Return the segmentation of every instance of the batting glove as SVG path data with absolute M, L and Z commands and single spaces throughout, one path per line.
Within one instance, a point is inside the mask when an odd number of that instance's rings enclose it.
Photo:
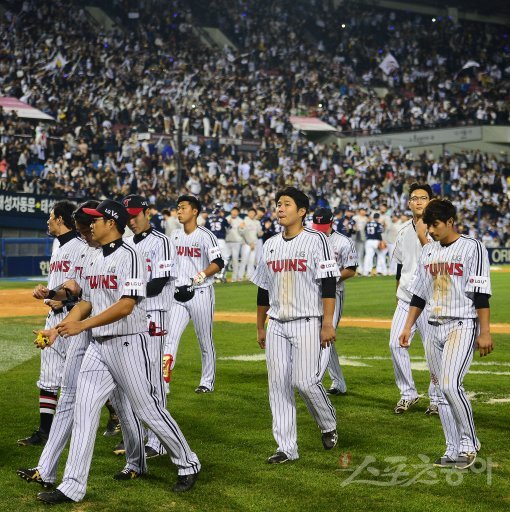
M 194 286 L 198 286 L 204 283 L 206 278 L 206 274 L 202 271 L 198 273 L 193 277 L 193 284 Z

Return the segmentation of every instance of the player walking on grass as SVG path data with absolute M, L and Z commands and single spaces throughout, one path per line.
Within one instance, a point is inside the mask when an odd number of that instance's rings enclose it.
M 177 292 L 172 302 L 170 313 L 171 320 L 165 350 L 165 380 L 170 382 L 170 373 L 173 369 L 181 336 L 188 323 L 192 319 L 201 350 L 202 368 L 201 379 L 195 393 L 208 393 L 214 390 L 216 363 L 216 354 L 213 339 L 213 323 L 215 299 L 213 284 L 213 276 L 222 270 L 224 263 L 218 241 L 211 231 L 196 224 L 201 208 L 200 202 L 193 196 L 184 195 L 178 198 L 177 205 L 178 218 L 184 228 L 173 233 L 171 240 L 176 250 L 176 266 L 177 278 L 175 284 Z M 183 299 L 179 289 L 190 287 L 191 293 Z
M 314 213 L 312 223 L 312 228 L 326 234 L 333 250 L 336 261 L 340 270 L 340 278 L 337 283 L 336 288 L 336 298 L 333 325 L 336 330 L 340 322 L 343 310 L 344 298 L 344 282 L 355 275 L 358 262 L 357 252 L 354 244 L 350 238 L 338 232 L 333 230 L 333 225 L 334 217 L 332 211 L 327 208 L 319 208 Z M 327 368 L 332 381 L 330 388 L 327 391 L 328 395 L 345 395 L 347 391 L 346 382 L 339 361 L 338 355 L 335 344 L 331 344 L 330 351 L 331 351 Z
M 177 424 L 157 398 L 151 378 L 145 309 L 143 301 L 146 295 L 146 267 L 138 253 L 121 239 L 128 219 L 128 213 L 122 204 L 106 199 L 95 209 L 84 209 L 84 213 L 95 217 L 92 227 L 93 238 L 101 245 L 100 252 L 91 260 L 86 261 L 83 271 L 83 299 L 56 328 L 60 336 L 74 336 L 86 330 L 92 330 L 92 340 L 85 354 L 78 378 L 74 422 L 69 454 L 62 482 L 55 491 L 39 493 L 38 499 L 50 504 L 81 501 L 85 494 L 101 407 L 117 385 L 120 397 L 125 396 L 124 406 L 131 406 L 135 415 L 152 429 L 171 455 L 171 460 L 178 468 L 178 479 L 172 491 L 181 492 L 192 489 L 200 470 L 200 462 L 191 450 Z M 124 435 L 138 435 L 138 471 L 127 466 L 122 473 L 130 478 L 140 475 L 146 468 L 142 432 L 125 432 L 122 409 L 117 408 Z
M 481 242 L 473 238 L 455 232 L 456 208 L 449 200 L 431 200 L 424 212 L 423 219 L 434 242 L 424 246 L 417 266 L 416 274 L 408 290 L 413 294 L 407 319 L 400 337 L 400 345 L 408 348 L 413 326 L 426 306 L 429 313 L 425 347 L 433 381 L 437 388 L 439 413 L 446 441 L 446 453 L 434 462 L 434 466 L 464 469 L 472 465 L 481 446 L 476 434 L 471 405 L 464 389 L 463 380 L 470 367 L 475 349 L 479 348 L 480 356 L 488 355 L 494 349 L 490 331 L 490 315 L 489 300 L 491 293 L 489 255 Z
M 273 420 L 273 434 L 277 444 L 277 451 L 266 461 L 271 464 L 284 463 L 298 458 L 296 418 L 295 389 L 299 391 L 309 411 L 321 430 L 323 447 L 328 450 L 337 444 L 336 413 L 321 382 L 330 353 L 330 344 L 335 341 L 335 330 L 333 326 L 335 303 L 336 278 L 340 275 L 333 251 L 324 233 L 303 227 L 303 222 L 309 207 L 308 197 L 302 192 L 289 186 L 276 194 L 277 216 L 284 231 L 269 239 L 264 245 L 262 257 L 251 280 L 258 286 L 257 309 L 257 334 L 259 346 L 266 349 L 269 387 L 269 397 Z M 268 315 L 269 319 L 266 333 L 265 323 Z
M 394 409 L 395 414 L 403 414 L 420 399 L 412 375 L 409 351 L 400 346 L 399 337 L 406 320 L 412 295 L 407 289 L 414 275 L 423 246 L 432 240 L 427 236 L 426 227 L 422 219 L 423 213 L 433 195 L 431 187 L 427 184 L 414 183 L 410 186 L 409 195 L 409 206 L 414 217 L 405 223 L 399 231 L 397 237 L 393 257 L 397 264 L 397 293 L 397 304 L 392 321 L 389 344 L 393 363 L 396 383 L 400 391 L 400 399 Z M 412 330 L 409 342 L 410 344 L 417 329 L 424 344 L 425 342 L 428 314 L 425 310 L 417 320 Z M 438 415 L 437 398 L 434 385 L 431 379 L 428 391 L 430 403 L 426 411 L 426 415 Z
M 67 201 L 58 201 L 54 206 L 49 216 L 48 223 L 48 233 L 58 239 L 58 247 L 52 254 L 47 286 L 39 285 L 33 290 L 33 297 L 44 301 L 51 308 L 47 317 L 45 329 L 50 329 L 56 326 L 74 306 L 74 301 L 54 301 L 55 294 L 52 290 L 62 284 L 68 279 L 86 246 L 86 242 L 79 237 L 72 215 L 76 207 L 74 203 Z M 57 397 L 61 382 L 68 343 L 59 336 L 51 347 L 41 351 L 41 358 L 40 375 L 37 384 L 40 390 L 39 406 L 40 414 L 40 424 L 38 428 L 31 436 L 17 441 L 18 446 L 42 445 L 46 443 L 51 428 L 57 405 Z

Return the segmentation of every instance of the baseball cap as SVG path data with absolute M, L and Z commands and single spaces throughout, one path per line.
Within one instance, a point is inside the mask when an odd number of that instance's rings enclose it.
M 134 194 L 132 194 L 125 197 L 122 202 L 130 216 L 137 216 L 140 212 L 145 210 L 149 207 L 149 203 L 147 199 L 142 196 Z
M 313 229 L 323 232 L 328 232 L 330 228 L 331 223 L 333 220 L 333 215 L 332 211 L 328 208 L 319 208 L 313 213 L 312 224 Z
M 128 213 L 125 207 L 119 202 L 107 199 L 101 202 L 95 209 L 91 208 L 83 208 L 82 211 L 87 214 L 93 217 L 103 217 L 103 218 L 115 220 L 119 228 L 124 229 L 126 226 L 128 219 Z

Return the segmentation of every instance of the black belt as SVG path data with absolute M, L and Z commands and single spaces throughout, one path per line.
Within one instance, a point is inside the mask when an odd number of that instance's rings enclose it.
M 97 336 L 93 337 L 94 340 L 100 343 L 102 343 L 120 336 L 115 336 L 112 335 L 108 336 Z

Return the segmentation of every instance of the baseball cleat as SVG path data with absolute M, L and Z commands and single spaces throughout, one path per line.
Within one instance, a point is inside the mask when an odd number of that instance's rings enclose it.
M 48 439 L 48 434 L 38 429 L 30 436 L 26 438 L 17 440 L 17 446 L 28 446 L 39 445 L 44 446 Z
M 56 489 L 50 492 L 42 492 L 37 494 L 37 499 L 45 503 L 50 504 L 56 504 L 72 502 L 74 503 L 74 501 L 59 490 Z
M 281 464 L 289 461 L 290 460 L 287 455 L 283 452 L 279 451 L 276 451 L 272 456 L 267 459 L 267 463 L 272 464 Z
M 110 418 L 107 424 L 106 430 L 103 435 L 107 437 L 112 437 L 118 435 L 121 431 L 120 423 L 118 417 L 116 416 L 110 416 Z
M 195 393 L 199 394 L 204 393 L 210 393 L 213 391 L 205 386 L 200 385 L 195 389 Z
M 425 410 L 425 415 L 430 416 L 440 415 L 439 414 L 439 410 L 437 405 L 435 404 L 430 404 L 426 411 Z
M 146 458 L 147 459 L 155 458 L 161 456 L 162 454 L 158 452 L 153 448 L 149 446 L 145 446 L 145 450 Z
M 140 477 L 142 474 L 130 469 L 126 468 L 116 474 L 112 477 L 116 480 L 123 481 L 135 479 Z
M 124 455 L 126 451 L 125 449 L 124 442 L 122 441 L 116 445 L 113 451 L 114 454 L 117 455 Z
M 16 471 L 17 475 L 24 480 L 30 483 L 31 482 L 37 483 L 43 487 L 47 489 L 52 488 L 54 484 L 49 482 L 45 482 L 41 477 L 37 468 L 27 469 L 21 468 Z
M 330 450 L 336 446 L 338 439 L 338 435 L 336 430 L 332 430 L 332 431 L 322 433 L 322 443 L 325 450 Z
M 172 491 L 177 493 L 181 492 L 185 492 L 191 490 L 199 476 L 199 473 L 196 473 L 188 475 L 178 475 L 177 481 L 175 485 L 173 486 Z
M 419 396 L 415 398 L 410 400 L 402 399 L 399 401 L 394 409 L 394 413 L 397 414 L 401 414 L 407 411 L 408 409 L 419 401 L 420 397 Z
M 476 459 L 477 453 L 475 452 L 463 452 L 458 455 L 455 465 L 455 469 L 466 469 L 472 466 L 474 463 Z
M 433 465 L 434 467 L 443 468 L 454 468 L 457 461 L 451 458 L 445 454 L 434 462 Z
M 332 387 L 325 392 L 329 395 L 338 396 L 342 395 L 342 396 L 347 394 L 347 392 L 345 391 L 343 391 L 338 388 L 336 388 Z

